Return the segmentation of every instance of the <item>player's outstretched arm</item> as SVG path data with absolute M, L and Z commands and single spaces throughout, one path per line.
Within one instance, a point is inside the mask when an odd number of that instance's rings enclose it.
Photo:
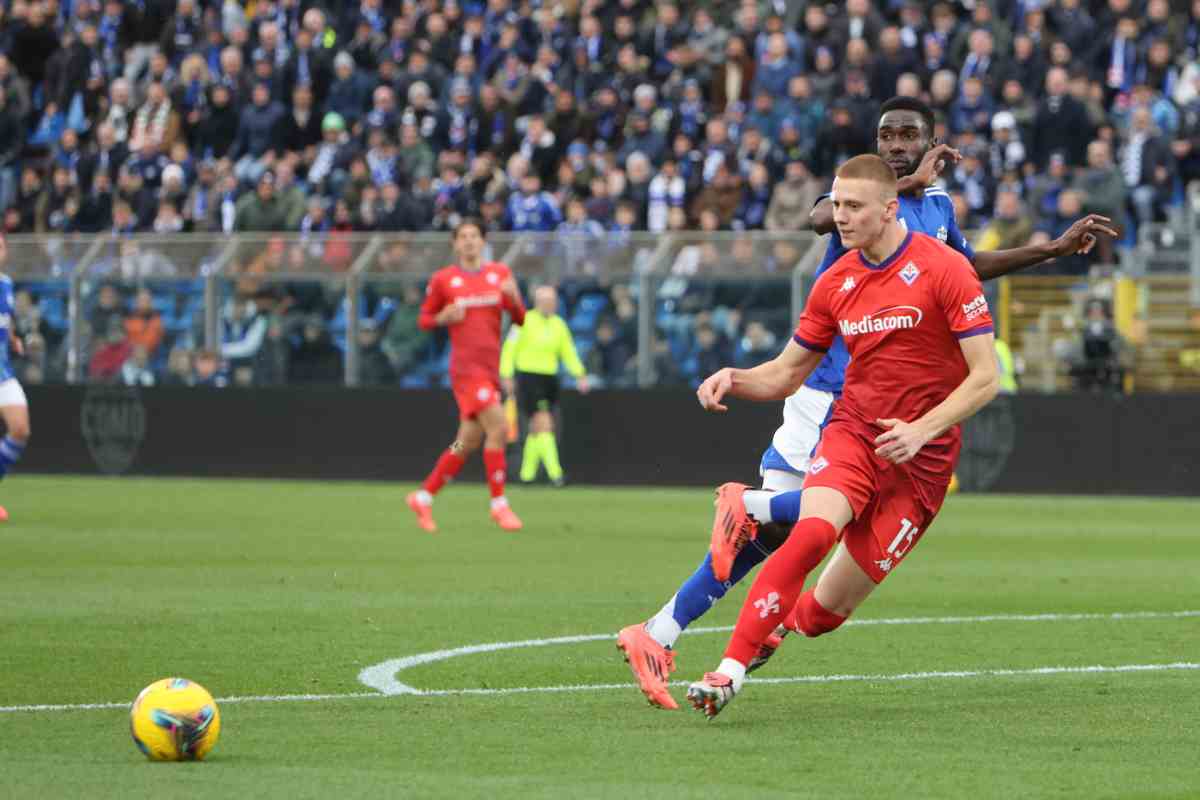
M 698 389 L 697 396 L 702 407 L 709 411 L 724 412 L 729 409 L 721 402 L 727 394 L 742 399 L 770 402 L 782 400 L 794 393 L 819 363 L 824 353 L 808 349 L 792 340 L 781 354 L 772 360 L 750 369 L 723 368 L 705 380 Z
M 1096 214 L 1090 214 L 1074 222 L 1060 237 L 1045 243 L 997 251 L 975 253 L 974 267 L 981 280 L 990 280 L 1058 257 L 1092 252 L 1099 234 L 1119 239 L 1119 233 L 1112 227 L 1112 219 Z
M 876 455 L 898 464 L 911 460 L 925 444 L 939 436 L 952 426 L 972 416 L 995 397 L 1000 386 L 993 334 L 987 333 L 967 337 L 958 341 L 969 369 L 967 377 L 946 399 L 918 419 L 911 422 L 894 419 L 882 419 L 875 422 L 889 430 L 876 438 Z

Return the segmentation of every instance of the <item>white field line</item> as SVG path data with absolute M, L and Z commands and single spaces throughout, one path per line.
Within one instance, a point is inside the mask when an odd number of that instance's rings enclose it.
M 572 644 L 613 639 L 615 634 L 592 634 L 517 641 L 488 643 L 430 652 L 389 660 L 362 670 L 358 677 L 361 683 L 386 695 L 407 694 L 423 694 L 424 691 L 398 681 L 395 676 L 404 670 L 461 656 L 504 650 Z M 1168 612 L 1120 612 L 1107 614 L 1087 613 L 1046 613 L 1040 614 L 889 618 L 849 620 L 847 626 L 942 624 L 969 624 L 1003 622 L 1045 622 L 1098 620 L 1115 621 L 1138 619 L 1172 619 L 1200 617 L 1200 610 Z M 691 634 L 718 633 L 732 631 L 732 626 L 690 628 L 684 633 Z
M 424 690 L 402 684 L 394 679 L 397 672 L 416 666 L 466 655 L 504 650 L 615 639 L 614 634 L 593 634 L 474 645 L 426 653 L 393 660 L 365 669 L 359 674 L 359 680 L 377 691 L 340 693 L 236 696 L 216 698 L 222 704 L 273 702 L 305 702 L 379 698 L 399 694 L 430 697 L 592 691 L 627 689 L 635 685 L 628 683 L 563 685 L 558 686 Z M 1175 662 L 1162 664 L 1095 665 L 1078 667 L 1055 666 L 1024 669 L 998 669 L 959 671 L 936 671 L 888 674 L 844 674 L 748 679 L 763 684 L 865 682 L 1086 674 L 1200 670 L 1200 663 Z M 1109 614 L 1092 613 L 885 618 L 850 620 L 845 625 L 972 624 L 976 623 L 1153 619 L 1176 619 L 1200 617 L 1200 610 L 1167 612 L 1121 612 Z M 70 704 L 39 704 L 0 706 L 0 713 L 24 713 L 128 709 L 130 701 Z M 727 633 L 731 626 L 690 628 L 685 634 Z M 687 686 L 687 681 L 676 681 L 673 686 Z
M 888 682 L 999 677 L 1033 677 L 1075 674 L 1139 673 L 1200 670 L 1200 662 L 1174 662 L 1159 664 L 1093 665 L 1083 666 L 1055 666 L 1020 669 L 996 669 L 953 671 L 927 671 L 892 674 L 843 674 L 747 679 L 748 683 L 773 685 L 784 684 L 816 684 L 850 682 Z M 586 684 L 528 687 L 512 687 L 492 689 L 476 688 L 436 690 L 415 690 L 407 694 L 420 697 L 485 696 L 542 693 L 560 693 L 634 689 L 635 683 L 611 683 L 607 684 Z M 241 696 L 217 698 L 219 704 L 271 702 L 304 702 L 361 699 L 386 699 L 388 695 L 376 692 L 355 692 L 351 693 Z M 0 707 L 0 712 L 43 712 L 109 709 L 128 709 L 131 703 L 95 703 L 87 704 L 32 705 Z M 687 687 L 688 681 L 673 681 L 670 686 Z

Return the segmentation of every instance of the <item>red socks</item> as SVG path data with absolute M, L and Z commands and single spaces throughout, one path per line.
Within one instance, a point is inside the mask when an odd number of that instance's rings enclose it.
M 506 477 L 506 455 L 504 449 L 484 449 L 483 457 L 488 484 L 492 498 L 504 496 Z
M 453 479 L 461 470 L 465 462 L 465 458 L 448 448 L 438 460 L 433 470 L 423 483 L 423 489 L 432 495 L 437 493 L 445 484 L 449 480 Z
M 833 526 L 823 519 L 812 517 L 798 521 L 785 544 L 769 558 L 751 588 L 724 656 L 746 665 L 755 656 L 759 648 L 776 626 L 788 617 L 797 601 L 808 573 L 817 566 L 836 543 L 836 532 Z
M 846 617 L 841 616 L 826 609 L 817 601 L 813 589 L 802 594 L 791 616 L 786 624 L 793 630 L 797 630 L 808 637 L 815 637 L 835 630 L 845 621 Z

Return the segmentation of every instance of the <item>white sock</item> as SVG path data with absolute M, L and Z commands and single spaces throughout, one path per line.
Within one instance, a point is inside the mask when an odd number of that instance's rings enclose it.
M 727 658 L 723 658 L 716 671 L 731 678 L 734 691 L 739 693 L 745 680 L 746 670 L 746 666 L 733 659 Z
M 494 511 L 508 506 L 509 504 L 505 496 L 499 496 L 501 497 L 492 498 L 490 502 L 490 507 L 492 511 Z
M 767 490 L 747 490 L 744 494 L 744 503 L 747 513 L 759 523 L 765 523 L 772 522 L 770 508 L 770 502 L 775 493 Z
M 417 502 L 423 505 L 431 506 L 433 504 L 434 498 L 427 490 L 421 489 L 416 492 L 416 498 Z
M 683 630 L 673 616 L 676 599 L 674 595 L 659 612 L 646 623 L 645 627 L 649 635 L 662 646 L 672 648 Z

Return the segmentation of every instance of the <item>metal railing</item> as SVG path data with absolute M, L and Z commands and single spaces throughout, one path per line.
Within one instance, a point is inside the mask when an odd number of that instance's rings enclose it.
M 411 308 L 429 275 L 453 261 L 449 234 L 326 234 L 317 236 L 296 234 L 10 237 L 7 270 L 19 290 L 28 290 L 63 341 L 55 350 L 57 378 L 76 383 L 93 379 L 95 353 L 103 346 L 134 292 L 147 287 L 169 328 L 166 346 L 188 352 L 221 349 L 246 328 L 246 314 L 264 313 L 284 324 L 271 327 L 267 343 L 280 348 L 279 335 L 299 337 L 305 321 L 314 319 L 333 336 L 339 353 L 336 375 L 327 379 L 353 387 L 364 382 L 364 347 L 371 348 L 382 299 Z M 670 381 L 693 380 L 695 331 L 708 325 L 739 341 L 749 320 L 760 320 L 779 349 L 797 320 L 827 241 L 809 232 L 631 233 L 601 234 L 492 234 L 486 257 L 508 262 L 527 290 L 542 281 L 563 287 L 570 321 L 583 343 L 598 342 L 596 327 L 606 318 L 629 336 L 632 355 L 625 371 L 612 383 L 648 387 Z M 1012 335 L 1026 369 L 1024 388 L 1052 391 L 1065 385 L 1056 347 L 1068 308 L 1049 309 Z M 1176 271 L 1194 309 L 1200 308 L 1200 188 L 1193 188 L 1186 211 L 1188 272 Z M 444 372 L 444 352 L 437 348 L 421 364 L 396 364 L 397 380 L 438 385 Z M 1121 274 L 1150 281 L 1136 248 L 1127 255 Z M 601 296 L 602 313 L 588 317 L 577 299 L 586 295 Z M 113 314 L 104 311 L 105 286 L 124 294 Z M 157 370 L 166 378 L 168 352 L 158 353 Z M 1021 305 L 1021 297 L 1009 291 L 998 296 Z M 1008 319 L 1012 308 L 997 308 L 997 319 Z M 267 298 L 259 309 L 248 306 L 257 297 Z M 1173 364 L 1192 350 L 1167 358 Z

